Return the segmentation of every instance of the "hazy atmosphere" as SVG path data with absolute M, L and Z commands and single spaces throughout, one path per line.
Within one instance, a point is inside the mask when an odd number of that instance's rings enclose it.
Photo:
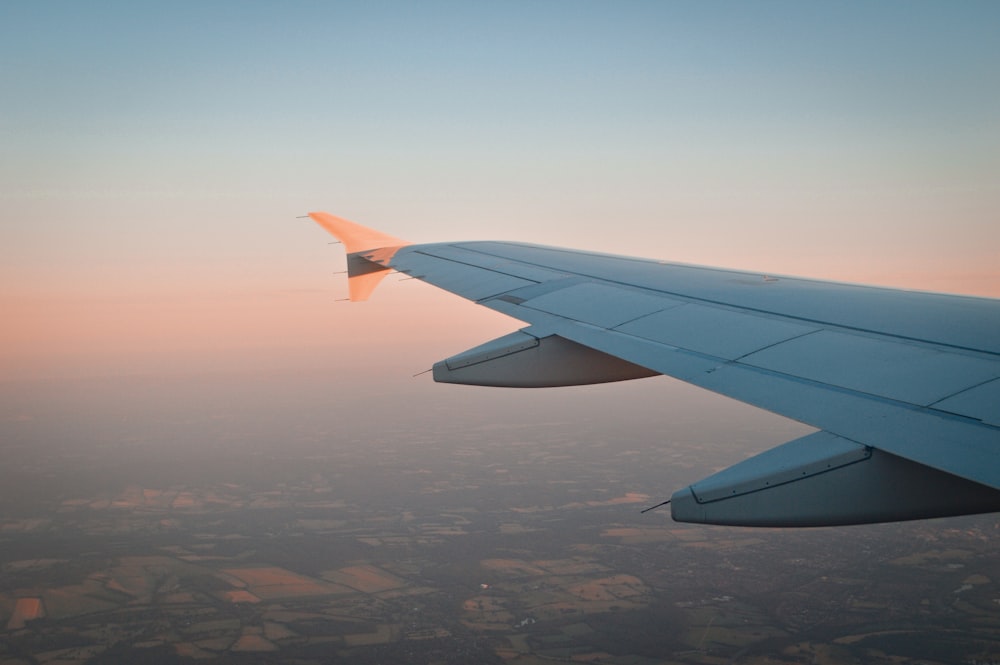
M 389 276 L 368 303 L 346 303 L 343 249 L 303 214 L 322 209 L 411 241 L 506 239 L 786 274 L 993 297 L 1000 294 L 1000 5 L 994 2 L 373 2 L 42 2 L 0 4 L 0 307 L 0 663 L 194 662 L 588 662 L 620 664 L 754 662 L 980 662 L 1000 660 L 1000 562 L 994 553 L 999 522 L 994 516 L 800 532 L 689 527 L 638 510 L 711 472 L 807 432 L 808 428 L 661 377 L 608 386 L 520 391 L 443 386 L 422 374 L 433 362 L 520 327 L 517 322 L 420 283 Z

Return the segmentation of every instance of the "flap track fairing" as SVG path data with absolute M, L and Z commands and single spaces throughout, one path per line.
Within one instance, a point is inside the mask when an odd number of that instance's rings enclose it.
M 530 327 L 499 338 L 437 363 L 433 367 L 433 377 L 436 382 L 499 387 L 551 387 L 594 384 L 654 376 L 658 373 L 605 353 L 555 335 L 534 335 Z

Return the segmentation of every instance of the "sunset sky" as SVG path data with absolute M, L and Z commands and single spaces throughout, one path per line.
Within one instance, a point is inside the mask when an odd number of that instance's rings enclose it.
M 839 280 L 998 297 L 1000 290 L 1000 5 L 996 2 L 444 2 L 38 2 L 0 6 L 0 305 L 0 377 L 7 382 L 94 376 L 301 371 L 340 372 L 359 381 L 420 372 L 435 361 L 515 328 L 517 324 L 417 282 L 389 278 L 366 304 L 334 302 L 346 296 L 342 252 L 315 223 L 295 216 L 322 209 L 413 241 L 507 239 Z

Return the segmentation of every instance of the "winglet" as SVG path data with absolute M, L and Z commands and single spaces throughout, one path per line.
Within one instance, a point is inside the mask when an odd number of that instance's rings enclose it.
M 343 242 L 348 253 L 356 253 L 364 251 L 389 247 L 401 247 L 411 243 L 325 212 L 311 212 L 307 215 L 331 234 Z
M 365 301 L 377 285 L 390 269 L 390 261 L 399 249 L 412 243 L 324 212 L 312 212 L 307 215 L 343 243 L 346 249 L 348 257 L 349 294 L 351 301 Z

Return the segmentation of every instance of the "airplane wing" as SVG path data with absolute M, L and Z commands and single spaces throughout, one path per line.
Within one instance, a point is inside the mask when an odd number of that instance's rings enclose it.
M 999 511 L 1000 499 L 1000 300 L 915 292 L 734 271 L 510 242 L 411 244 L 319 211 L 309 216 L 346 244 L 351 300 L 365 300 L 379 279 L 393 269 L 530 324 L 525 328 L 434 364 L 435 381 L 493 386 L 536 387 L 587 384 L 664 374 L 813 426 L 820 431 L 783 444 L 675 492 L 671 498 L 671 514 L 677 521 L 754 526 L 807 526 L 867 523 Z

